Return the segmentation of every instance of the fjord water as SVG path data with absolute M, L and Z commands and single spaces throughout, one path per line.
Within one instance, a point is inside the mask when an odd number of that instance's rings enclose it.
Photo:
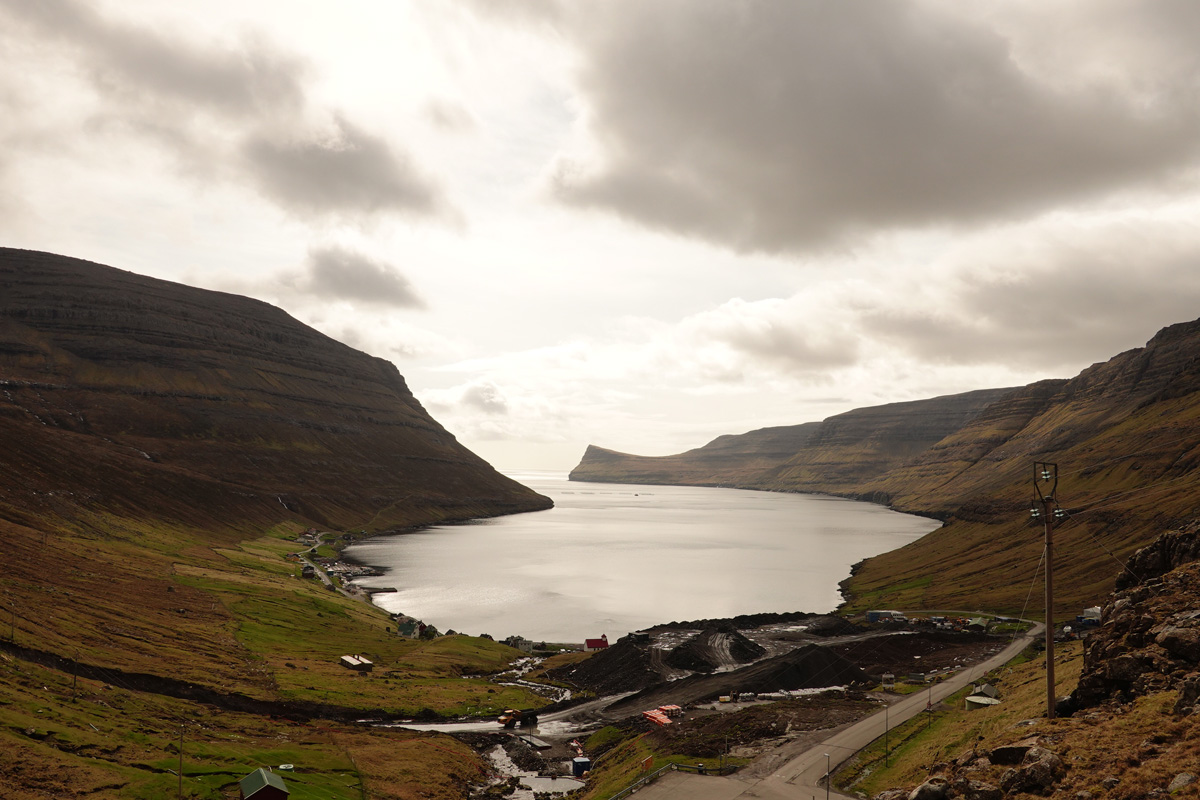
M 555 500 L 554 509 L 378 537 L 347 548 L 348 559 L 386 569 L 386 575 L 359 580 L 364 587 L 394 587 L 397 592 L 376 594 L 375 602 L 386 610 L 411 615 L 440 629 L 502 638 L 515 634 L 537 641 L 576 642 L 606 634 L 611 642 L 630 631 L 664 622 L 729 617 L 746 613 L 800 611 L 829 612 L 841 601 L 837 586 L 857 561 L 901 546 L 940 526 L 936 521 L 891 511 L 881 506 L 831 497 L 714 488 L 571 483 L 563 473 L 527 472 L 509 476 Z

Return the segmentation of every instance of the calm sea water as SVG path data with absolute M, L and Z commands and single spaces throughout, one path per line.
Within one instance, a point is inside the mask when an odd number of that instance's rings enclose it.
M 889 511 L 882 507 L 833 497 L 708 488 L 596 484 L 567 481 L 565 473 L 526 473 L 511 476 L 555 501 L 555 509 L 374 538 L 346 549 L 349 559 L 387 569 L 387 575 L 360 580 L 365 587 L 395 587 L 398 592 L 375 595 L 375 602 L 390 612 L 403 612 L 445 630 L 473 634 L 488 633 L 498 639 L 515 633 L 536 641 L 576 642 L 606 634 L 611 642 L 628 632 L 663 622 L 725 617 L 755 612 L 830 611 L 841 601 L 837 586 L 857 561 L 901 546 L 940 526 L 936 521 Z

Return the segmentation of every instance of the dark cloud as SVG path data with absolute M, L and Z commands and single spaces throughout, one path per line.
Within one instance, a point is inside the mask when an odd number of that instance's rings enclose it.
M 387 212 L 423 216 L 453 215 L 438 186 L 413 165 L 413 159 L 392 143 L 335 114 L 325 130 L 314 127 L 312 119 L 330 117 L 329 111 L 311 108 L 307 94 L 310 67 L 305 60 L 277 48 L 261 37 L 248 35 L 235 42 L 195 42 L 179 31 L 164 31 L 103 16 L 90 4 L 76 0 L 0 0 L 0 23 L 7 19 L 24 35 L 49 46 L 56 43 L 99 96 L 101 105 L 73 135 L 85 135 L 90 130 L 130 135 L 157 145 L 175 158 L 181 172 L 197 179 L 248 182 L 286 211 L 304 217 L 360 218 Z
M 301 215 L 368 215 L 383 211 L 399 211 L 430 215 L 442 212 L 445 206 L 439 191 L 415 167 L 407 156 L 394 150 L 387 142 L 339 119 L 332 139 L 283 141 L 265 136 L 254 136 L 245 143 L 243 154 L 259 189 L 282 207 Z
M 1070 83 L 1058 75 L 1038 75 L 1015 57 L 1013 42 L 997 30 L 955 14 L 955 4 L 861 0 L 731 3 L 720 0 L 623 1 L 562 7 L 571 12 L 561 27 L 580 52 L 579 80 L 589 129 L 600 152 L 597 161 L 561 161 L 552 184 L 557 197 L 568 204 L 604 209 L 652 227 L 701 238 L 743 251 L 792 251 L 844 244 L 863 231 L 1021 218 L 1055 206 L 1154 182 L 1195 159 L 1200 149 L 1200 108 L 1194 90 L 1198 73 L 1166 70 L 1131 81 Z M 1178 3 L 1155 3 L 1142 16 L 1176 17 L 1192 34 L 1175 38 L 1174 45 L 1196 39 L 1195 16 Z M 1108 70 L 1136 74 L 1138 64 L 1117 62 Z
M 100 15 L 93 5 L 75 0 L 0 0 L 0 9 L 26 25 L 34 35 L 72 47 L 83 57 L 87 75 L 103 93 L 133 101 L 204 109 L 238 117 L 259 117 L 285 109 L 300 110 L 304 101 L 303 83 L 309 68 L 303 59 L 275 48 L 268 40 L 249 36 L 235 43 L 213 43 L 204 47 L 177 33 L 126 24 Z
M 423 308 L 425 304 L 415 291 L 408 280 L 392 266 L 372 260 L 359 253 L 338 246 L 311 250 L 303 275 L 297 280 L 290 281 L 299 289 L 321 296 L 404 308 Z
M 861 329 L 865 335 L 878 337 L 924 361 L 936 364 L 998 364 L 1013 368 L 1064 369 L 1107 358 L 1149 338 L 1163 326 L 1195 318 L 1200 304 L 1200 242 L 1178 240 L 1167 246 L 1146 240 L 1140 249 L 1136 240 L 1143 237 L 1134 231 L 1124 231 L 1092 241 L 1086 248 L 1064 246 L 1041 259 L 1034 258 L 1034 269 L 967 278 L 943 307 L 892 307 L 867 311 L 861 317 Z M 1156 233 L 1166 239 L 1171 235 L 1159 228 Z

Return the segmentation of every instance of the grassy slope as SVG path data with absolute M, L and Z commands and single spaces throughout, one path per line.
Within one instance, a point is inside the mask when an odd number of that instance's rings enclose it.
M 13 634 L 16 644 L 73 658 L 103 677 L 77 679 L 78 697 L 72 699 L 73 666 L 52 669 L 6 655 L 0 665 L 0 795 L 17 798 L 89 792 L 93 797 L 173 797 L 179 725 L 185 728 L 185 796 L 217 798 L 237 779 L 259 765 L 294 763 L 302 770 L 287 778 L 294 798 L 344 797 L 361 782 L 370 798 L 461 797 L 483 767 L 471 750 L 446 737 L 367 729 L 335 721 L 302 723 L 238 712 L 143 691 L 140 674 L 188 682 L 234 698 L 302 702 L 408 715 L 427 708 L 441 714 L 488 713 L 544 702 L 526 692 L 472 677 L 498 671 L 520 652 L 487 640 L 458 636 L 423 642 L 403 640 L 387 632 L 391 620 L 372 606 L 340 597 L 296 576 L 297 566 L 284 558 L 295 530 L 284 526 L 239 542 L 229 537 L 215 545 L 190 532 L 113 520 L 87 534 L 6 526 L 7 560 L 0 587 L 11 608 L 1 635 Z M 377 663 L 374 673 L 364 676 L 337 666 L 339 655 L 361 652 Z
M 985 751 L 1037 735 L 1068 764 L 1067 778 L 1055 788 L 1055 796 L 1068 797 L 1085 790 L 1098 797 L 1143 798 L 1156 789 L 1164 789 L 1173 777 L 1200 757 L 1200 721 L 1191 716 L 1176 719 L 1171 713 L 1176 691 L 1143 697 L 1123 707 L 1106 707 L 1051 721 L 1045 720 L 1045 658 L 1041 654 L 1014 662 L 990 675 L 987 680 L 1000 689 L 1001 705 L 969 711 L 963 707 L 964 692 L 957 694 L 928 720 L 924 715 L 893 731 L 889 737 L 892 748 L 885 768 L 883 742 L 879 739 L 837 774 L 836 782 L 841 788 L 871 796 L 887 788 L 916 786 L 928 778 L 935 765 L 950 761 L 973 749 Z M 1058 694 L 1068 693 L 1078 681 L 1082 659 L 1080 642 L 1058 646 L 1055 659 Z M 989 774 L 976 776 L 997 786 L 1005 767 L 992 767 Z M 1119 780 L 1112 790 L 1104 789 L 1100 782 L 1111 775 Z M 1034 719 L 1034 725 L 1017 724 Z

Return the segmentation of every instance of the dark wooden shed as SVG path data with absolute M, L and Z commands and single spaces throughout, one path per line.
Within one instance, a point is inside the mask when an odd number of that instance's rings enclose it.
M 281 777 L 275 773 L 262 768 L 260 768 L 241 779 L 239 783 L 242 800 L 287 800 L 289 791 Z

